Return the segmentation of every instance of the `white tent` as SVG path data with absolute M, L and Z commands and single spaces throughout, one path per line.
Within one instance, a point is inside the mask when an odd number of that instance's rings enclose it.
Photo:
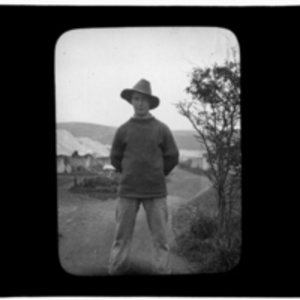
M 97 141 L 95 141 L 89 138 L 85 137 L 76 137 L 77 141 L 83 146 L 93 151 L 93 155 L 96 157 L 108 157 L 109 155 L 109 151 L 106 146 Z
M 110 152 L 107 147 L 98 142 L 86 137 L 74 137 L 71 133 L 66 130 L 61 129 L 57 129 L 56 133 L 57 139 L 56 151 L 57 159 L 57 173 L 63 173 L 65 172 L 70 173 L 74 171 L 79 171 L 83 170 L 90 171 L 95 171 L 95 168 L 102 167 L 106 163 L 110 163 L 110 158 L 109 156 Z
M 71 156 L 76 150 L 80 156 L 82 156 L 93 153 L 93 151 L 84 145 L 80 144 L 77 140 L 72 134 L 65 130 L 61 129 L 60 129 L 56 131 L 57 143 L 57 155 L 60 155 Z

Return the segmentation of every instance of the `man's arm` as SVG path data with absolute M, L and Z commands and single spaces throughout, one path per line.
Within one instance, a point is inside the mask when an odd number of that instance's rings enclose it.
M 125 147 L 125 145 L 123 141 L 123 132 L 120 128 L 116 131 L 112 145 L 110 154 L 111 164 L 115 167 L 116 171 L 121 173 L 122 171 L 122 164 L 123 154 Z
M 166 177 L 174 168 L 177 165 L 179 161 L 179 151 L 171 131 L 170 130 L 167 126 L 164 126 L 163 143 L 163 148 L 162 146 L 163 151 L 164 165 L 164 173 Z

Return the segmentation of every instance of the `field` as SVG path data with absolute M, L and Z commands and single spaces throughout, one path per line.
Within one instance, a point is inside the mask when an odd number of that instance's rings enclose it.
M 69 189 L 73 184 L 73 176 L 63 175 L 58 175 L 58 209 L 59 231 L 59 254 L 61 265 L 66 272 L 77 275 L 107 275 L 107 270 L 109 255 L 114 236 L 115 224 L 114 222 L 116 201 L 111 199 L 104 201 L 93 198 L 83 194 L 72 194 Z M 188 203 L 194 199 L 201 191 L 206 190 L 209 186 L 209 182 L 207 178 L 176 168 L 169 177 L 167 183 L 169 194 L 167 199 L 169 214 L 168 229 L 171 248 L 171 262 L 173 274 L 189 274 L 195 271 L 193 263 L 188 261 L 177 253 L 177 249 L 174 228 L 173 217 Z M 149 260 L 151 253 L 151 243 L 150 236 L 143 209 L 140 209 L 137 218 L 130 255 L 130 259 L 133 273 L 144 274 L 150 274 Z M 216 203 L 209 203 L 210 208 L 214 209 Z

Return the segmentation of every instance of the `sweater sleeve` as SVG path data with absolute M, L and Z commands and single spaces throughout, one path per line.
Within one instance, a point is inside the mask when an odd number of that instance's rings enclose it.
M 178 163 L 179 161 L 179 151 L 171 131 L 170 130 L 167 126 L 164 126 L 163 135 L 163 142 L 162 146 L 164 161 L 164 173 L 166 177 L 174 168 Z
M 125 148 L 124 139 L 124 134 L 122 129 L 120 127 L 116 132 L 114 137 L 111 149 L 110 156 L 112 166 L 114 166 L 117 172 L 122 172 L 122 165 L 123 153 Z

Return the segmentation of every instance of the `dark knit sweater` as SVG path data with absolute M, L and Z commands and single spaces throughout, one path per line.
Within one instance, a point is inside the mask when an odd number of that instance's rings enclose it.
M 179 152 L 171 132 L 168 126 L 153 117 L 145 119 L 132 118 L 117 129 L 112 146 L 110 155 L 111 163 L 121 175 L 121 181 L 118 190 L 118 195 L 121 197 L 150 198 L 165 197 L 167 193 L 165 178 L 178 163 L 179 156 Z

